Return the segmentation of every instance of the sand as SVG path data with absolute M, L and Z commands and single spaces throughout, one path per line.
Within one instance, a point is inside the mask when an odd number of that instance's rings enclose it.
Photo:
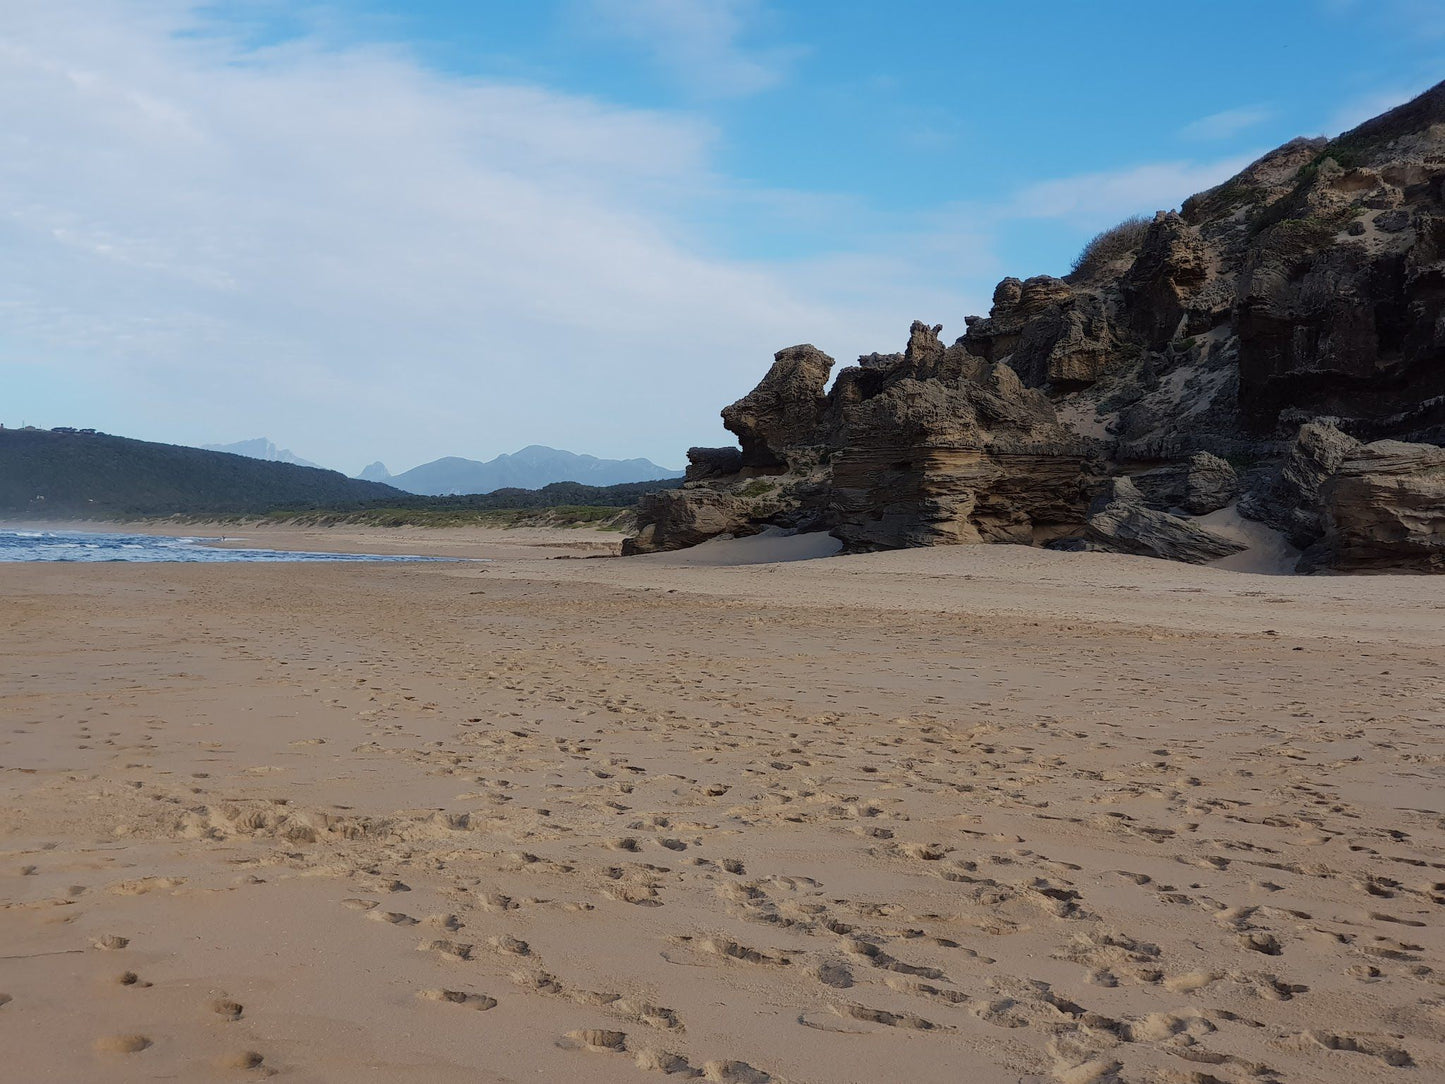
M 626 560 L 578 560 L 617 541 L 593 532 L 373 532 L 390 552 L 452 552 L 493 562 L 439 565 L 9 565 L 0 574 L 0 1020 L 7 1080 L 555 1081 L 1065 1082 L 1423 1081 L 1445 1079 L 1445 991 L 1441 985 L 1445 850 L 1441 803 L 1445 580 L 1414 577 L 1286 578 L 1104 555 L 977 547 L 820 559 L 820 538 L 720 541 L 710 550 Z M 366 532 L 291 532 L 296 549 L 356 549 Z

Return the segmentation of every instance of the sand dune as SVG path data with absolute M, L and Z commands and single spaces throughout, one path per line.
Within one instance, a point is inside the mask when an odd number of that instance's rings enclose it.
M 575 1081 L 998 1082 L 1422 1081 L 1445 1078 L 1441 911 L 1445 904 L 1440 661 L 1445 632 L 1445 582 L 1417 577 L 1289 579 L 1119 557 L 990 546 L 758 564 L 744 558 L 806 556 L 815 539 L 717 543 L 720 552 L 614 561 L 554 559 L 605 550 L 609 537 L 570 533 L 432 540 L 495 563 L 439 566 L 13 566 L 1 569 L 0 1018 L 8 1073 L 18 1080 Z M 392 553 L 426 541 L 394 532 Z

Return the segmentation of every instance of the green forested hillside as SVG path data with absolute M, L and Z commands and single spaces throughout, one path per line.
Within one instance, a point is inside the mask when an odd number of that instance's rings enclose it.
M 0 430 L 0 514 L 36 516 L 147 516 L 176 514 L 263 513 L 279 507 L 302 508 L 353 506 L 365 502 L 385 502 L 407 496 L 383 484 L 350 479 L 337 472 L 101 434 L 63 433 L 35 430 Z

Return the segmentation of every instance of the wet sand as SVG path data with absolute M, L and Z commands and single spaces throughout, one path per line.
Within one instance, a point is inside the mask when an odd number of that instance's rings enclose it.
M 1198 569 L 1134 558 L 985 546 L 805 561 L 818 540 L 766 540 L 631 560 L 556 560 L 607 551 L 617 536 L 590 532 L 346 533 L 247 533 L 250 545 L 492 556 L 490 565 L 11 565 L 0 570 L 0 1023 L 8 1071 L 16 1080 L 577 1081 L 1004 1082 L 1421 1081 L 1445 1078 L 1442 966 L 1445 580 L 1415 577 L 1287 578 Z

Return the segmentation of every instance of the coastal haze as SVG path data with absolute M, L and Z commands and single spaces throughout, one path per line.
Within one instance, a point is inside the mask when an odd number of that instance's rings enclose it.
M 1402 1084 L 1445 1079 L 1445 744 L 1445 82 L 1445 23 L 1428 4 L 1308 0 L 1138 14 L 1120 6 L 825 5 L 819 0 L 554 0 L 528 5 L 60 0 L 0 10 L 0 228 L 13 287 L 0 308 L 0 1030 L 5 1080 L 814 1084 Z M 1221 42 L 1202 65 L 1181 62 L 1205 31 Z

